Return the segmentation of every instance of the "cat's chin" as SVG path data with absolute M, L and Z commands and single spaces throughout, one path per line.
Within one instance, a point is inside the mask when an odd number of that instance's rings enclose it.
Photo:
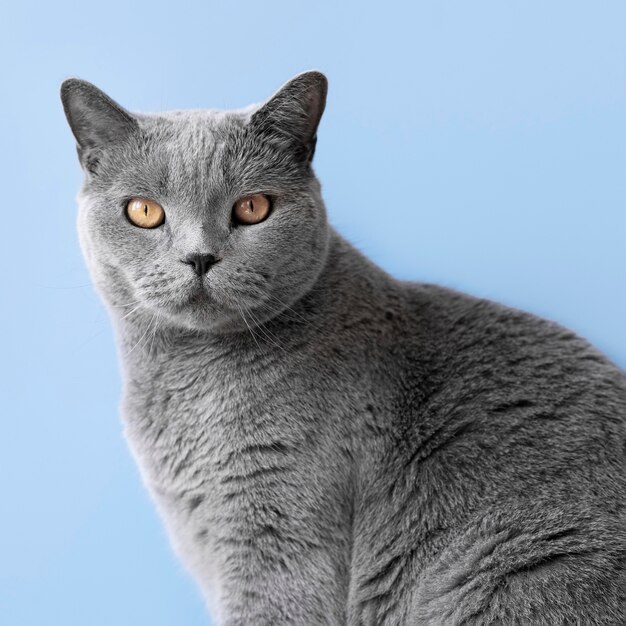
M 167 318 L 172 326 L 194 331 L 222 334 L 241 331 L 246 329 L 246 324 L 239 311 L 229 306 L 225 306 L 207 291 L 203 289 L 194 291 L 183 300 L 168 303 L 160 308 L 160 313 Z
M 237 313 L 220 311 L 221 312 L 214 312 L 206 310 L 189 310 L 185 311 L 181 311 L 175 314 L 168 313 L 166 316 L 169 321 L 171 326 L 190 331 L 221 335 L 242 332 L 249 332 L 249 327 L 246 323 Z
M 171 326 L 196 332 L 213 334 L 254 333 L 254 328 L 264 323 L 282 311 L 277 310 L 269 314 L 267 310 L 255 310 L 251 312 L 249 308 L 242 304 L 221 305 L 207 295 L 205 296 L 194 296 L 185 305 L 179 304 L 164 308 L 160 311 L 168 320 Z

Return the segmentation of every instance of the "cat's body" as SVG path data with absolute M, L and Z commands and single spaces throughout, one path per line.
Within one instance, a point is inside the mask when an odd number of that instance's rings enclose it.
M 224 312 L 219 271 L 236 273 L 241 300 L 231 308 L 238 314 L 217 327 L 203 326 L 204 295 L 193 292 L 187 305 L 179 300 L 193 279 L 154 255 L 155 246 L 180 246 L 174 234 L 136 233 L 152 265 L 141 276 L 119 241 L 128 235 L 121 221 L 102 230 L 92 213 L 110 210 L 112 190 L 121 183 L 113 161 L 125 163 L 124 173 L 130 179 L 128 147 L 107 162 L 105 151 L 97 154 L 100 168 L 87 183 L 82 196 L 81 241 L 93 275 L 113 317 L 125 379 L 123 409 L 126 434 L 145 481 L 159 507 L 175 547 L 203 589 L 218 625 L 301 625 L 626 624 L 626 376 L 587 343 L 557 325 L 499 305 L 432 286 L 396 281 L 363 257 L 327 225 L 317 183 L 309 169 L 283 206 L 277 200 L 275 221 L 244 227 L 244 237 L 276 236 L 261 225 L 276 223 L 284 234 L 298 222 L 288 222 L 291 201 L 308 236 L 266 250 L 262 263 L 252 255 L 228 268 L 228 250 L 236 259 L 238 242 L 226 228 L 187 229 L 185 242 L 198 230 L 205 233 L 204 245 L 220 252 L 220 265 L 207 273 L 213 306 Z M 190 154 L 199 155 L 196 145 L 177 166 L 170 159 L 165 186 L 196 185 Z M 66 110 L 81 146 L 76 110 L 66 93 Z M 144 146 L 157 136 L 146 117 L 142 127 Z M 93 87 L 70 86 L 93 106 Z M 160 141 L 168 140 L 169 117 L 157 127 Z M 319 74 L 299 76 L 309 94 Z M 272 287 L 293 274 L 295 282 L 272 293 Z M 234 119 L 237 128 L 255 123 L 245 116 Z M 127 303 L 148 302 L 129 316 Z M 145 299 L 158 291 L 160 309 Z M 195 307 L 197 326 L 186 307 Z M 144 178 L 140 188 L 157 188 Z

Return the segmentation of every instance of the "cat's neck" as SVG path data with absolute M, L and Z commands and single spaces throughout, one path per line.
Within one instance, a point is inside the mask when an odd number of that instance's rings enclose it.
M 128 371 L 137 367 L 145 367 L 156 361 L 163 363 L 168 357 L 186 351 L 191 354 L 197 351 L 212 351 L 216 356 L 247 353 L 252 357 L 256 351 L 265 355 L 270 351 L 284 351 L 296 336 L 299 342 L 308 339 L 314 342 L 316 332 L 320 332 L 328 318 L 338 313 L 339 308 L 344 312 L 358 309 L 359 302 L 378 297 L 383 284 L 389 277 L 331 228 L 326 261 L 317 279 L 309 290 L 280 314 L 258 327 L 249 322 L 239 330 L 228 332 L 195 331 L 173 326 L 154 313 L 137 311 L 134 315 L 126 315 L 113 308 L 111 312 L 117 337 L 119 355 L 124 370 Z

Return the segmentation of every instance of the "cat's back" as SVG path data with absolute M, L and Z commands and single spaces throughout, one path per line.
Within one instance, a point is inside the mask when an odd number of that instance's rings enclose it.
M 404 327 L 398 333 L 402 346 L 398 377 L 414 382 L 404 393 L 406 401 L 400 402 L 396 425 L 418 444 L 417 456 L 430 455 L 430 447 L 443 453 L 450 446 L 456 461 L 481 464 L 506 462 L 510 478 L 541 489 L 550 472 L 573 475 L 578 468 L 590 475 L 592 466 L 604 466 L 614 472 L 622 490 L 615 495 L 626 500 L 626 374 L 586 340 L 558 324 L 522 311 L 432 285 L 403 283 L 402 287 L 406 300 Z
M 490 400 L 507 402 L 506 406 L 497 405 L 495 413 L 502 414 L 543 405 L 545 410 L 555 413 L 579 406 L 586 411 L 613 416 L 609 420 L 623 428 L 626 423 L 626 373 L 583 338 L 557 323 L 517 309 L 434 285 L 415 283 L 401 283 L 400 288 L 404 295 L 401 334 L 414 340 L 405 343 L 407 354 L 418 351 L 426 362 L 420 383 L 432 393 L 454 385 L 457 400 L 475 398 L 490 407 Z
M 586 341 L 557 324 L 517 310 L 432 285 L 400 283 L 395 286 L 402 296 L 392 318 L 396 343 L 393 379 L 399 381 L 385 446 L 378 459 L 380 469 L 367 500 L 385 502 L 384 530 L 368 535 L 371 553 L 390 555 L 389 568 L 370 566 L 368 594 L 380 593 L 390 572 L 400 577 L 412 567 L 420 573 L 405 620 L 428 624 L 482 623 L 561 623 L 565 615 L 585 616 L 590 624 L 620 623 L 626 616 L 626 375 Z M 506 614 L 510 593 L 522 599 L 533 613 Z M 553 622 L 536 617 L 553 615 Z

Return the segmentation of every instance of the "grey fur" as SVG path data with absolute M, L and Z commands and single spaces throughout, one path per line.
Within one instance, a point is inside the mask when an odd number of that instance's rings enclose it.
M 63 83 L 62 98 L 85 171 L 78 221 L 81 245 L 93 279 L 113 319 L 124 378 L 123 418 L 130 447 L 167 526 L 175 548 L 201 586 L 218 625 L 311 625 L 626 624 L 626 376 L 588 343 L 554 323 L 497 304 L 430 285 L 397 281 L 365 258 L 328 225 L 318 183 L 310 164 L 326 93 L 326 79 L 316 71 L 298 75 L 264 105 L 237 111 L 194 111 L 131 115 L 90 84 L 72 79 Z M 275 202 L 269 219 L 254 226 L 232 227 L 230 210 L 237 197 L 256 192 L 271 193 Z M 124 216 L 124 202 L 136 195 L 149 196 L 166 207 L 166 222 L 154 231 L 135 228 Z M 201 279 L 180 260 L 191 252 L 209 252 L 222 259 Z

